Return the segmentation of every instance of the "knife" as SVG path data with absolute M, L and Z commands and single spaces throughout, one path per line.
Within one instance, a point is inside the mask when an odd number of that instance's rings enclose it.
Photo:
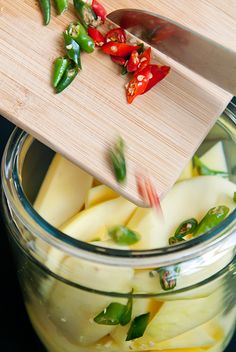
M 208 80 L 234 95 L 236 95 L 236 52 L 222 46 L 212 40 L 201 35 L 169 19 L 150 12 L 133 9 L 121 9 L 113 12 L 108 15 L 110 20 L 128 31 L 145 42 Z

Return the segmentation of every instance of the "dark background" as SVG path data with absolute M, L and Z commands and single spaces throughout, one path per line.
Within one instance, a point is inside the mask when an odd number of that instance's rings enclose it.
M 23 304 L 20 290 L 17 279 L 16 273 L 6 234 L 4 231 L 1 212 L 0 215 L 0 246 L 1 250 L 0 259 L 0 278 L 1 282 L 0 287 L 0 317 L 1 321 L 0 336 L 0 351 L 9 352 L 23 352 L 28 351 L 45 352 L 45 350 L 38 339 L 32 328 Z M 14 127 L 4 119 L 0 117 L 0 161 L 3 150 L 9 136 Z M 236 352 L 236 334 L 233 340 L 225 352 Z

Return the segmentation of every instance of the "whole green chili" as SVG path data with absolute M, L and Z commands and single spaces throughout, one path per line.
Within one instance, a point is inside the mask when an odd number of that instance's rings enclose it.
M 68 0 L 55 0 L 56 7 L 58 15 L 59 14 L 60 15 L 65 11 L 68 9 Z
M 39 0 L 39 2 L 43 16 L 45 26 L 46 25 L 48 25 L 50 21 L 51 15 L 51 1 L 49 0 Z
M 63 75 L 68 67 L 70 62 L 68 58 L 66 57 L 60 57 L 56 59 L 54 63 L 53 80 L 53 87 L 56 88 L 63 76 Z
M 81 49 L 82 50 L 88 53 L 92 53 L 93 52 L 95 48 L 95 44 L 92 38 L 88 35 L 86 30 L 80 22 L 75 22 L 77 23 L 71 23 L 68 28 L 67 31 L 68 34 L 80 45 Z
M 66 47 L 68 57 L 81 69 L 80 51 L 80 47 L 79 44 L 66 32 L 63 33 L 64 37 L 65 45 L 65 49 Z
M 61 92 L 70 85 L 77 75 L 78 73 L 78 66 L 74 63 L 72 61 L 66 69 L 60 81 L 55 89 L 56 93 L 60 93 Z
M 226 206 L 218 206 L 210 209 L 204 217 L 200 222 L 193 234 L 194 237 L 196 237 L 210 230 L 214 227 L 218 225 L 227 215 L 229 212 L 229 208 Z

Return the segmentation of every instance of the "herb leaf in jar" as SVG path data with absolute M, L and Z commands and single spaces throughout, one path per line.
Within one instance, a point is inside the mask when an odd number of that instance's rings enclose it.
M 120 319 L 122 315 L 124 312 L 126 306 L 122 304 L 115 302 L 113 302 L 106 308 L 94 318 L 94 320 L 97 324 L 106 325 L 119 325 L 120 323 Z
M 145 313 L 134 318 L 128 331 L 126 341 L 129 341 L 137 338 L 142 337 L 147 327 L 149 320 L 150 313 Z

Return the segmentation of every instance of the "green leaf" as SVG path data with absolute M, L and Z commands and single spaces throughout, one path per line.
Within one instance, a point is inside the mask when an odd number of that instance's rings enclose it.
M 227 177 L 229 176 L 228 172 L 213 170 L 209 168 L 203 163 L 202 162 L 199 158 L 199 157 L 195 155 L 193 159 L 194 161 L 194 163 L 200 175 L 218 175 L 223 177 Z
M 129 341 L 137 338 L 142 337 L 147 327 L 149 319 L 150 313 L 146 313 L 136 317 L 135 318 L 132 322 L 130 327 L 128 331 L 126 341 Z
M 124 326 L 128 324 L 130 322 L 132 314 L 133 302 L 133 298 L 131 295 L 130 298 L 128 300 L 127 304 L 123 313 L 121 317 L 120 318 L 120 325 Z
M 110 237 L 118 244 L 125 245 L 131 245 L 138 242 L 140 240 L 140 236 L 138 233 L 131 230 L 126 227 L 122 226 L 118 226 L 111 228 L 108 232 Z
M 115 303 L 112 303 L 94 318 L 94 320 L 97 324 L 104 325 L 119 325 L 120 323 L 120 319 L 125 310 L 126 306 L 122 304 L 114 302 Z

